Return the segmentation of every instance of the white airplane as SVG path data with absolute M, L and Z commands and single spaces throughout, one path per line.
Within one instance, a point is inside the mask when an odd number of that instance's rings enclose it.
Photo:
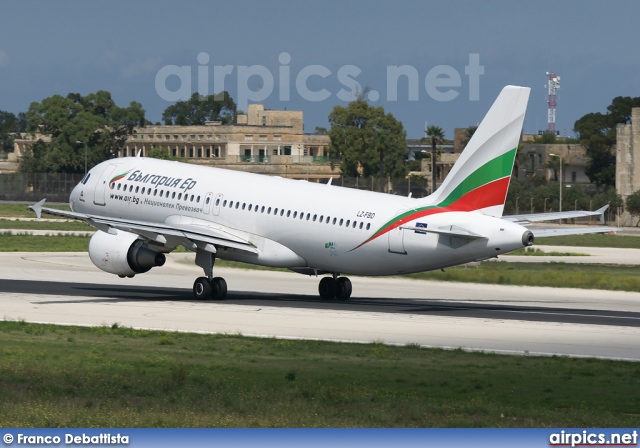
M 132 277 L 164 264 L 166 254 L 181 246 L 196 253 L 195 263 L 203 268 L 205 276 L 195 279 L 193 290 L 196 299 L 223 299 L 227 293 L 227 283 L 222 277 L 213 277 L 215 259 L 234 260 L 257 265 L 286 268 L 307 275 L 331 274 L 320 279 L 319 292 L 322 299 L 348 299 L 353 291 L 351 281 L 340 273 L 370 276 L 396 275 L 444 268 L 469 262 L 489 259 L 533 244 L 534 234 L 545 232 L 527 229 L 521 223 L 539 219 L 539 215 L 502 216 L 530 90 L 524 87 L 508 86 L 503 89 L 442 185 L 429 197 L 418 199 L 234 171 L 141 157 L 125 157 L 106 161 L 91 169 L 70 195 L 71 212 L 43 208 L 44 200 L 30 207 L 39 216 L 43 213 L 81 220 L 97 228 L 89 243 L 89 257 L 99 269 L 124 277 Z M 593 212 L 569 212 L 550 214 L 548 220 L 601 214 L 604 210 Z M 583 233 L 612 230 L 608 228 L 565 230 L 556 233 Z

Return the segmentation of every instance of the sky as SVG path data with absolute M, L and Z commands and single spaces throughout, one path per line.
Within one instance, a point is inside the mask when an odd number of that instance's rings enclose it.
M 634 0 L 609 2 L 566 0 L 525 2 L 489 0 L 481 1 L 432 0 L 412 1 L 210 1 L 59 1 L 5 1 L 0 4 L 0 110 L 16 113 L 27 111 L 31 103 L 56 94 L 80 93 L 85 94 L 107 89 L 120 107 L 136 101 L 143 105 L 148 121 L 159 122 L 165 108 L 194 92 L 213 95 L 222 85 L 245 111 L 248 103 L 260 102 L 270 109 L 303 110 L 305 132 L 313 132 L 316 127 L 329 127 L 328 116 L 335 105 L 345 106 L 359 94 L 403 122 L 408 138 L 422 138 L 426 124 L 443 127 L 447 138 L 453 138 L 453 128 L 477 125 L 505 84 L 530 86 L 532 90 L 523 132 L 534 133 L 547 128 L 547 72 L 555 72 L 561 79 L 557 97 L 556 128 L 563 135 L 574 136 L 573 125 L 584 113 L 604 112 L 615 96 L 640 96 L 640 60 L 638 56 L 640 3 Z

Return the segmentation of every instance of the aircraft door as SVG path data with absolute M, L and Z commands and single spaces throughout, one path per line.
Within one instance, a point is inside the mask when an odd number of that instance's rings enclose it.
M 204 203 L 203 212 L 206 214 L 208 214 L 211 206 L 212 196 L 213 198 L 213 194 L 214 193 L 210 192 L 206 194 L 206 195 Z
M 214 203 L 212 211 L 213 215 L 218 216 L 220 211 L 221 204 L 223 199 L 223 194 L 219 193 L 217 193 L 214 199 Z
M 389 252 L 393 253 L 406 255 L 407 253 L 405 249 L 404 242 L 404 230 L 400 226 L 395 228 L 388 232 L 388 238 Z M 397 217 L 402 214 L 406 210 L 399 210 L 396 214 Z
M 388 232 L 389 252 L 393 253 L 406 255 L 407 253 L 404 246 L 404 230 L 399 227 Z
M 110 164 L 106 166 L 96 184 L 94 192 L 94 204 L 99 205 L 106 205 L 105 198 L 109 180 L 110 180 L 113 173 L 117 166 L 116 164 Z

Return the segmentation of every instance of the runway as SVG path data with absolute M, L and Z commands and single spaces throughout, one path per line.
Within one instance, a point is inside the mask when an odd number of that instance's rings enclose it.
M 640 360 L 640 293 L 464 284 L 388 278 L 352 278 L 355 296 L 348 302 L 322 302 L 317 296 L 317 279 L 291 273 L 230 269 L 217 269 L 216 274 L 226 278 L 230 289 L 228 299 L 221 302 L 202 302 L 192 299 L 191 288 L 194 278 L 202 274 L 200 269 L 188 263 L 190 254 L 171 254 L 165 266 L 131 279 L 122 279 L 100 271 L 92 265 L 86 254 L 2 253 L 0 257 L 0 305 L 4 319 L 23 319 L 27 321 L 79 325 L 110 325 L 114 323 L 131 327 L 182 331 L 239 333 L 257 336 L 403 344 L 413 343 L 425 346 L 489 351 L 502 353 L 571 355 Z

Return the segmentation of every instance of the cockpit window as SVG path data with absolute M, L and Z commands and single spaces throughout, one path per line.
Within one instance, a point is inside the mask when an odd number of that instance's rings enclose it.
M 89 173 L 88 173 L 81 182 L 83 185 L 87 185 L 86 184 L 89 179 L 91 174 Z

